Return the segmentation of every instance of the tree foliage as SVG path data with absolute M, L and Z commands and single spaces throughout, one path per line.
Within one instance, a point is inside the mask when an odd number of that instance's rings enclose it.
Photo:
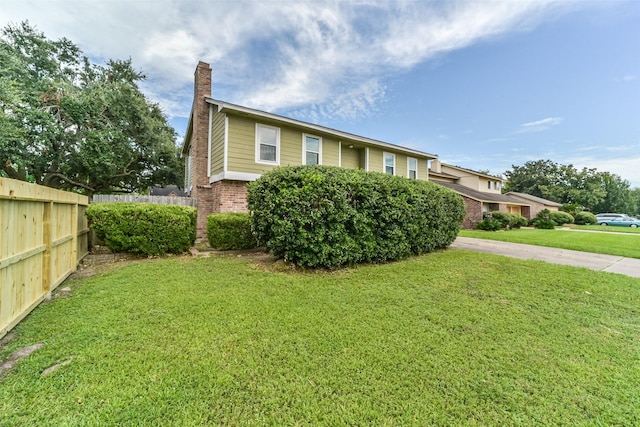
M 585 168 L 578 170 L 572 164 L 566 165 L 558 164 L 549 160 L 528 161 L 522 166 L 512 166 L 512 170 L 504 172 L 507 179 L 504 189 L 505 192 L 512 191 L 520 192 L 540 197 L 575 208 L 595 212 L 622 212 L 632 214 L 637 213 L 629 183 L 618 175 L 607 172 L 599 172 L 594 168 Z
M 9 25 L 3 29 L 0 38 L 0 118 L 0 166 L 3 174 L 11 178 L 25 180 L 48 186 L 91 194 L 112 191 L 130 192 L 141 191 L 155 184 L 180 184 L 182 170 L 179 164 L 175 142 L 175 131 L 169 125 L 159 106 L 149 101 L 140 91 L 138 85 L 146 76 L 134 69 L 130 60 L 109 60 L 104 66 L 92 64 L 72 42 L 64 38 L 56 41 L 51 40 L 24 21 L 19 25 Z

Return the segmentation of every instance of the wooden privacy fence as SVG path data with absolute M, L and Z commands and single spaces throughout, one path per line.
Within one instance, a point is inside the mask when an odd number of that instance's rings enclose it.
M 92 198 L 92 203 L 111 202 L 123 202 L 144 203 L 177 205 L 197 207 L 197 199 L 193 198 L 185 197 L 159 196 L 145 196 L 123 195 L 94 195 Z
M 85 211 L 88 204 L 88 197 L 11 179 L 0 178 L 0 339 L 44 299 L 76 269 L 78 262 L 88 253 L 88 227 Z

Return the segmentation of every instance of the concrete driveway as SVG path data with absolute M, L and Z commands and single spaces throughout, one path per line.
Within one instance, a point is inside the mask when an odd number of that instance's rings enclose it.
M 450 247 L 454 248 L 495 254 L 517 258 L 541 260 L 546 262 L 587 268 L 600 271 L 622 274 L 640 279 L 640 259 L 622 257 L 618 256 L 599 254 L 555 248 L 473 238 L 463 237 L 458 237 Z

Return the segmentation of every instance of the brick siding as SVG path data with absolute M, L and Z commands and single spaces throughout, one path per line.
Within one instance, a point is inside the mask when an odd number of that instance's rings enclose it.
M 466 213 L 462 225 L 463 229 L 474 229 L 477 223 L 482 221 L 483 217 L 482 206 L 482 202 L 463 196 L 462 195 L 465 205 Z

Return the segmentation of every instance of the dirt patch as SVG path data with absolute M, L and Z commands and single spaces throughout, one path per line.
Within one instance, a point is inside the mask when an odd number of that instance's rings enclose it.
M 73 361 L 74 357 L 75 356 L 71 356 L 69 359 L 62 362 L 54 365 L 44 370 L 41 374 L 41 376 L 44 376 L 49 374 L 55 371 L 61 367 L 69 364 Z
M 10 342 L 11 341 L 12 341 L 15 336 L 16 335 L 12 332 L 10 332 L 0 339 L 0 350 L 2 350 L 6 347 L 7 347 Z
M 11 369 L 21 360 L 27 357 L 36 351 L 44 347 L 45 343 L 38 343 L 33 345 L 17 350 L 10 355 L 8 359 L 0 365 L 0 377 L 7 371 Z

